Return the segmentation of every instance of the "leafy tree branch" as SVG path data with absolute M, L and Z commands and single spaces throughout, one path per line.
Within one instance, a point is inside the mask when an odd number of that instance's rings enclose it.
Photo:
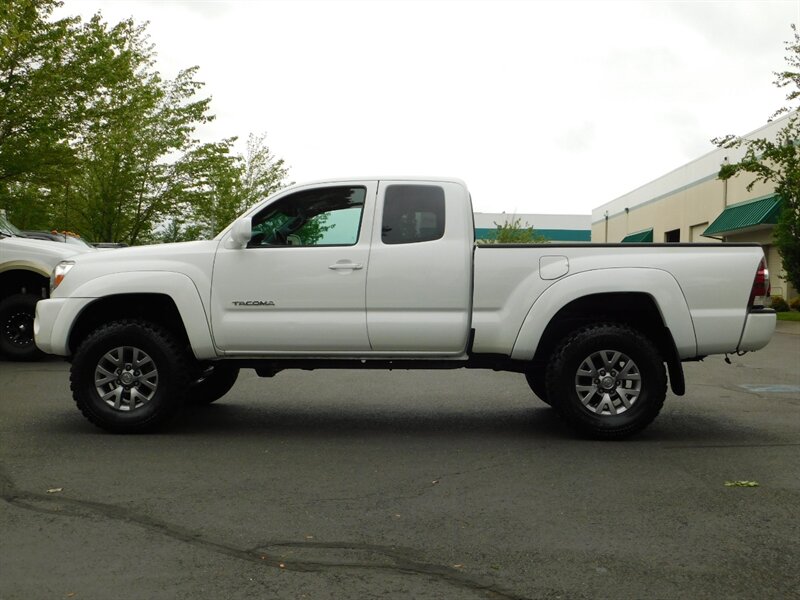
M 781 201 L 781 211 L 774 233 L 775 244 L 782 258 L 787 280 L 800 291 L 800 112 L 800 40 L 800 35 L 795 24 L 791 25 L 792 39 L 786 42 L 786 69 L 774 73 L 776 77 L 774 82 L 777 87 L 787 89 L 786 97 L 788 104 L 775 112 L 772 118 L 788 115 L 786 122 L 773 139 L 758 138 L 749 139 L 731 135 L 711 140 L 721 148 L 745 148 L 744 156 L 737 162 L 723 165 L 719 173 L 719 178 L 725 180 L 744 173 L 754 176 L 747 188 L 749 192 L 757 182 L 769 183 L 775 186 L 775 190 Z

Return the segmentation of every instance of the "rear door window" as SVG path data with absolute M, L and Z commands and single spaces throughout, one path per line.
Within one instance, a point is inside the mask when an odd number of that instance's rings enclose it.
M 434 241 L 443 237 L 445 228 L 445 196 L 442 187 L 426 185 L 391 185 L 386 188 L 384 199 L 381 240 L 385 244 L 404 244 Z

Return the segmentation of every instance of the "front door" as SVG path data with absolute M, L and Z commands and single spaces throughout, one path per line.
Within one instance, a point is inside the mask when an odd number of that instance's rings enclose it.
M 298 189 L 280 196 L 255 213 L 252 218 L 252 238 L 246 248 L 230 249 L 220 244 L 214 264 L 212 287 L 212 327 L 215 345 L 228 354 L 254 355 L 276 353 L 331 354 L 369 351 L 365 308 L 366 278 L 370 246 L 372 207 L 377 184 L 360 182 L 352 185 L 337 183 Z

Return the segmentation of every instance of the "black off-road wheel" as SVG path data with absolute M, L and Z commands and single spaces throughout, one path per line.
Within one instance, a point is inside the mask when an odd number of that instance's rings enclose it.
M 0 302 L 0 352 L 10 360 L 19 361 L 39 360 L 44 354 L 35 346 L 33 329 L 36 305 L 40 297 L 31 294 L 17 293 L 6 298 Z
M 222 363 L 215 363 L 205 368 L 202 372 L 201 376 L 190 385 L 187 396 L 187 403 L 196 406 L 208 405 L 221 398 L 228 393 L 235 383 L 238 377 L 239 371 L 238 367 L 233 366 Z
M 652 341 L 642 333 L 626 325 L 614 323 L 603 323 L 582 328 L 565 337 L 548 364 L 546 381 L 548 397 L 561 416 L 578 431 L 591 438 L 611 440 L 622 439 L 640 431 L 650 424 L 658 414 L 665 400 L 667 380 L 663 359 Z
M 74 356 L 71 371 L 71 387 L 76 404 L 88 421 L 108 431 L 118 433 L 136 433 L 152 431 L 166 424 L 182 405 L 189 386 L 190 363 L 187 354 L 172 332 L 158 325 L 138 320 L 122 320 L 102 326 L 89 335 L 80 345 Z

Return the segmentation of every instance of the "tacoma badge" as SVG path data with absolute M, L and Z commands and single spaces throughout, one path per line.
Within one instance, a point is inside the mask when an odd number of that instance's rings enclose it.
M 274 301 L 268 300 L 267 301 L 261 300 L 249 300 L 247 301 L 234 301 L 232 302 L 234 306 L 275 306 Z

